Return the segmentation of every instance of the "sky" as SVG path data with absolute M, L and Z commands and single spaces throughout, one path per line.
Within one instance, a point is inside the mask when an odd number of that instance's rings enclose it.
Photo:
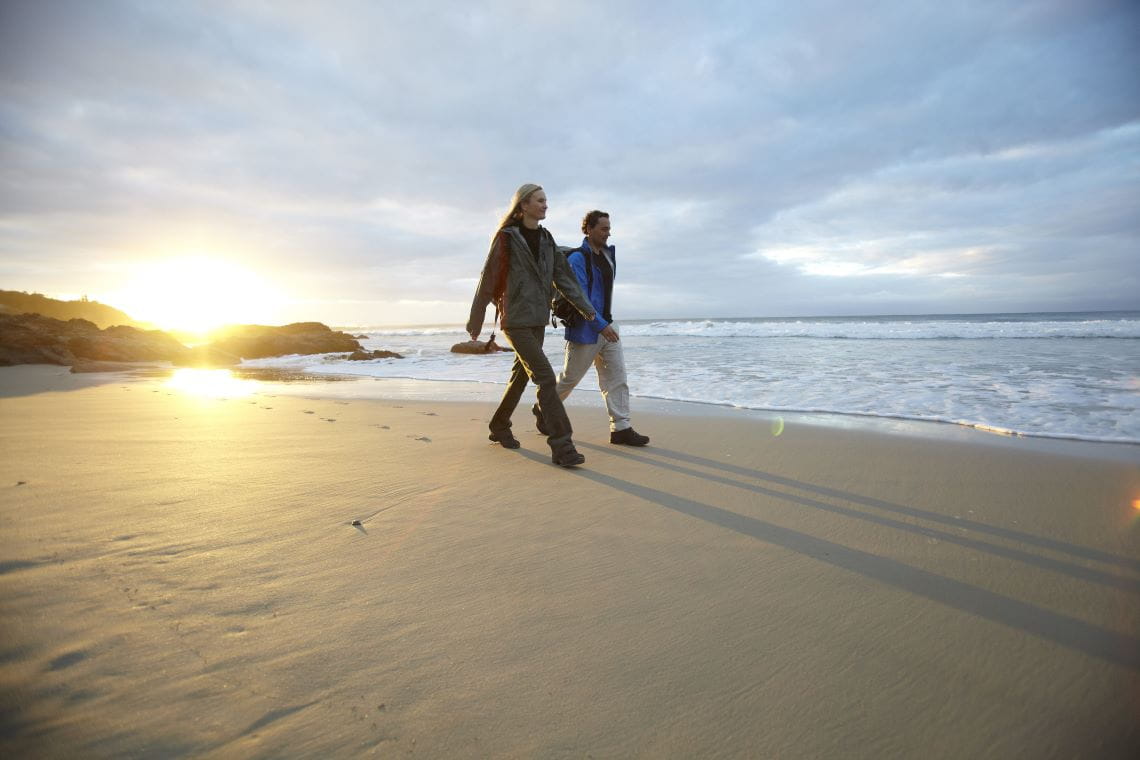
M 1140 4 L 1129 0 L 974 0 L 669 2 L 448 2 L 209 0 L 0 0 L 0 288 L 71 298 L 84 294 L 156 322 L 170 304 L 236 321 L 321 321 L 337 326 L 465 322 L 493 229 L 520 183 L 543 184 L 551 205 L 545 224 L 563 246 L 581 243 L 580 218 L 593 207 L 610 212 L 618 261 L 615 319 L 1111 310 L 1140 308 Z

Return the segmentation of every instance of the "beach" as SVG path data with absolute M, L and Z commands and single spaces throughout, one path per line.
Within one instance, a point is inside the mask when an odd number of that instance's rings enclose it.
M 634 406 L 636 428 L 653 438 L 644 449 L 612 446 L 597 402 L 569 408 L 583 468 L 555 468 L 524 400 L 513 421 L 523 448 L 508 452 L 485 439 L 493 402 L 345 392 L 363 384 L 177 383 L 163 373 L 80 376 L 56 366 L 0 368 L 0 601 L 3 624 L 1 753 L 8 757 L 722 757 L 1125 758 L 1140 749 L 1140 445 L 1072 442 L 1057 447 L 932 423 L 924 435 L 688 408 L 684 414 Z

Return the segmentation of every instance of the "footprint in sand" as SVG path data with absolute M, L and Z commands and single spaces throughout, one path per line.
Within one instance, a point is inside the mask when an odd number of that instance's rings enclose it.
M 51 661 L 48 666 L 49 670 L 54 671 L 65 669 L 85 660 L 91 655 L 87 650 L 75 650 L 58 656 Z
M 425 411 L 424 412 L 420 412 L 421 415 L 428 416 L 438 416 L 435 412 Z
M 326 418 L 322 417 L 321 420 L 324 421 L 330 422 L 334 422 L 337 420 L 334 418 Z
M 418 441 L 426 442 L 430 443 L 431 439 L 426 436 L 417 436 L 409 435 L 405 437 L 411 438 Z
M 303 413 L 308 414 L 313 414 L 316 413 L 312 410 L 303 410 Z

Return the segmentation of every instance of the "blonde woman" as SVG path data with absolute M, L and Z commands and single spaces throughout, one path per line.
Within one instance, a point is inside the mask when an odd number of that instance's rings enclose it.
M 552 291 L 556 289 L 588 320 L 594 320 L 595 310 L 583 294 L 576 278 L 549 232 L 538 223 L 546 217 L 548 205 L 546 194 L 541 186 L 527 183 L 519 187 L 493 238 L 472 305 L 467 330 L 473 341 L 478 339 L 489 303 L 495 303 L 502 330 L 516 353 L 509 382 L 489 425 L 491 440 L 511 450 L 520 446 L 511 431 L 511 416 L 530 378 L 538 387 L 537 396 L 554 464 L 570 468 L 584 463 L 585 459 L 573 446 L 571 424 L 556 391 L 557 377 L 542 348 L 546 326 L 549 322 Z

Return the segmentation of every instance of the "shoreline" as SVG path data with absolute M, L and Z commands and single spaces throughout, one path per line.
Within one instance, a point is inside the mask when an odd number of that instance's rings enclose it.
M 20 365 L 0 368 L 0 399 L 13 392 L 19 394 L 41 390 L 70 390 L 117 382 L 134 382 L 168 378 L 179 372 L 229 372 L 251 385 L 250 393 L 279 393 L 285 395 L 366 400 L 470 401 L 496 405 L 506 383 L 463 380 L 434 380 L 298 371 L 292 368 L 252 367 L 206 370 L 176 368 L 165 363 L 138 363 L 120 371 L 71 374 L 66 367 L 55 365 Z M 1101 440 L 1071 436 L 1012 432 L 973 423 L 844 412 L 779 410 L 740 407 L 722 403 L 631 395 L 634 416 L 641 412 L 692 417 L 750 418 L 759 424 L 790 423 L 924 439 L 941 440 L 1119 462 L 1140 463 L 1140 442 Z M 604 416 L 604 402 L 598 390 L 578 389 L 564 402 L 571 409 L 594 409 Z M 515 414 L 528 410 L 533 391 L 529 387 Z

